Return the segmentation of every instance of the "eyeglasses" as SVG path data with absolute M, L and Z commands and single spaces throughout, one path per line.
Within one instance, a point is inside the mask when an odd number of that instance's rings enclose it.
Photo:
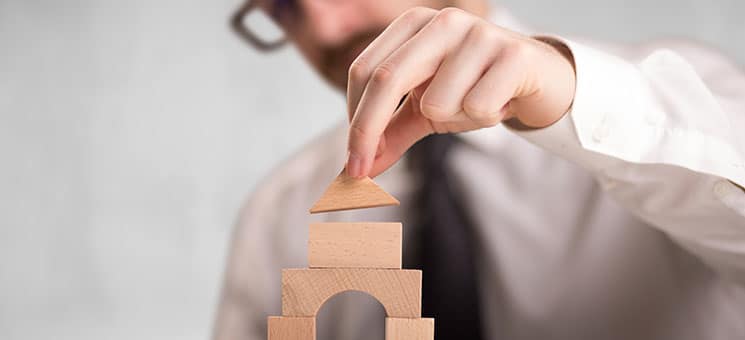
M 257 8 L 263 9 L 265 14 L 269 13 L 273 16 L 272 21 L 281 27 L 283 26 L 283 20 L 279 20 L 287 17 L 286 13 L 282 13 L 291 1 L 287 0 L 277 0 L 272 3 L 273 8 L 269 8 L 268 0 L 247 0 L 232 16 L 230 20 L 230 24 L 233 31 L 243 40 L 258 50 L 264 52 L 274 51 L 286 44 L 287 40 L 283 33 L 278 37 L 265 37 L 268 35 L 255 28 L 248 27 L 255 25 L 250 24 L 248 18 Z

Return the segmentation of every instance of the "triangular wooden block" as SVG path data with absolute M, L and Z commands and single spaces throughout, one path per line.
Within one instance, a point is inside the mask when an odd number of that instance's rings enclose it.
M 386 192 L 376 184 L 368 177 L 358 179 L 347 176 L 345 170 L 332 182 L 321 197 L 310 210 L 310 213 L 315 213 L 344 210 L 396 205 L 400 204 L 398 200 Z

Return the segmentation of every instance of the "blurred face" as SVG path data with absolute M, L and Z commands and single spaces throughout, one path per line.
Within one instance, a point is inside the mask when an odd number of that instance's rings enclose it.
M 417 6 L 424 6 L 434 8 L 442 8 L 447 6 L 484 8 L 484 0 L 467 0 L 463 1 L 453 0 L 265 0 L 264 9 L 284 30 L 288 40 L 294 43 L 300 51 L 311 64 L 327 81 L 340 90 L 346 89 L 348 68 L 354 60 L 375 37 L 385 29 L 389 23 L 409 8 Z

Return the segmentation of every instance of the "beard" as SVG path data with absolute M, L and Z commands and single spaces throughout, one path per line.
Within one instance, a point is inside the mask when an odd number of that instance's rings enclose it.
M 325 79 L 335 87 L 341 90 L 346 90 L 348 78 L 348 70 L 352 63 L 357 57 L 384 29 L 370 30 L 356 34 L 342 43 L 322 49 L 320 53 L 320 72 Z

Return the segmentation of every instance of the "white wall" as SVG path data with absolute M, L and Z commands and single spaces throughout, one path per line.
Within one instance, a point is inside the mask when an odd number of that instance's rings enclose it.
M 239 1 L 157 0 L 74 0 L 62 1 L 0 0 L 0 339 L 205 339 L 209 333 L 230 229 L 238 208 L 263 174 L 313 136 L 343 116 L 343 99 L 319 81 L 291 49 L 272 55 L 260 55 L 247 48 L 227 30 L 226 17 Z M 745 45 L 739 42 L 745 34 L 745 2 L 738 0 L 651 0 L 588 1 L 509 0 L 502 3 L 528 22 L 549 31 L 590 35 L 622 41 L 638 41 L 661 35 L 692 36 L 718 44 L 745 65 Z

